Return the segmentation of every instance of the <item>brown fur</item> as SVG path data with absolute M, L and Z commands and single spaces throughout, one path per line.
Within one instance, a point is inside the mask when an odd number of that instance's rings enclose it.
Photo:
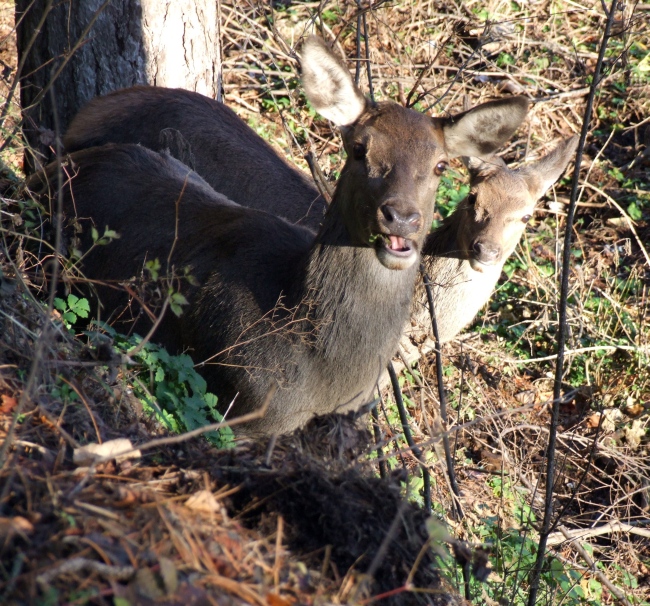
M 276 201 L 273 212 L 293 223 L 305 225 L 317 230 L 322 221 L 326 208 L 325 202 L 307 176 L 289 165 L 260 137 L 227 106 L 203 95 L 191 91 L 150 86 L 135 86 L 93 99 L 73 120 L 64 137 L 64 145 L 67 153 L 108 143 L 136 143 L 160 152 L 170 146 L 164 129 L 174 129 L 180 132 L 190 146 L 194 169 L 216 190 L 232 200 L 250 207 L 265 211 L 269 198 Z
M 303 73 L 307 94 L 324 116 L 336 116 L 343 129 L 344 143 L 349 156 L 318 235 L 270 214 L 236 205 L 216 192 L 180 162 L 135 145 L 108 145 L 72 153 L 71 166 L 77 173 L 63 191 L 67 216 L 90 217 L 100 231 L 106 225 L 120 233 L 120 240 L 94 248 L 84 259 L 85 274 L 96 280 L 124 280 L 139 273 L 146 259 L 170 260 L 175 269 L 189 266 L 199 286 L 183 288 L 190 305 L 179 319 L 167 313 L 156 338 L 173 351 L 188 347 L 196 362 L 208 361 L 202 369 L 210 389 L 218 394 L 223 408 L 233 401 L 231 414 L 241 414 L 259 408 L 273 384 L 279 386 L 265 418 L 247 424 L 247 433 L 285 432 L 305 423 L 313 414 L 357 408 L 371 398 L 376 380 L 395 349 L 408 314 L 417 272 L 417 258 L 431 220 L 439 170 L 451 154 L 477 153 L 479 149 L 496 148 L 521 120 L 512 116 L 513 108 L 523 114 L 527 102 L 492 103 L 452 119 L 433 119 L 390 103 L 367 104 L 345 70 L 322 42 L 313 39 L 305 46 Z M 311 83 L 330 77 L 335 83 L 326 102 L 316 97 Z M 409 243 L 405 251 L 390 252 L 387 236 Z M 494 118 L 485 133 L 474 132 L 474 125 L 488 116 Z M 119 304 L 113 290 L 104 297 L 108 308 Z M 40 178 L 53 183 L 53 166 Z M 84 250 L 91 245 L 86 228 Z

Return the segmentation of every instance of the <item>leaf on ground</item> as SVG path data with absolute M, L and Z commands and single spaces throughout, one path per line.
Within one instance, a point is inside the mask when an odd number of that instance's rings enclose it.
M 213 494 L 207 490 L 200 490 L 189 497 L 185 504 L 188 508 L 200 511 L 209 512 L 211 513 L 219 511 L 219 505 Z
M 0 413 L 6 414 L 10 414 L 17 406 L 17 401 L 14 397 L 4 394 L 1 396 L 0 409 Z
M 83 446 L 74 450 L 73 457 L 74 463 L 80 466 L 89 465 L 101 459 L 108 457 L 116 459 L 118 462 L 124 460 L 132 458 L 138 458 L 142 455 L 139 450 L 133 451 L 133 446 L 130 440 L 123 438 L 112 440 L 99 444 L 94 443 Z

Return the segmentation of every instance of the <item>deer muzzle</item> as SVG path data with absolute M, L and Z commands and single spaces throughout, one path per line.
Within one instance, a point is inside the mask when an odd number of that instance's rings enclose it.
M 381 233 L 376 237 L 375 244 L 380 262 L 390 269 L 404 269 L 411 266 L 417 257 L 417 246 L 413 238 L 418 236 L 421 230 L 422 222 L 422 214 L 411 204 L 407 204 L 396 200 L 386 202 L 379 207 L 377 218 Z
M 474 240 L 471 245 L 470 256 L 470 263 L 473 269 L 480 272 L 483 268 L 493 266 L 501 260 L 502 250 L 500 246 L 494 242 L 478 240 Z

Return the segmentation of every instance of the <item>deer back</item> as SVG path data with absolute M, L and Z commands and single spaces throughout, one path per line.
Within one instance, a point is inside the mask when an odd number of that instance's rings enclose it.
M 271 200 L 273 213 L 294 223 L 318 229 L 327 206 L 309 178 L 297 169 L 288 165 L 276 152 L 227 106 L 196 92 L 152 86 L 137 86 L 113 92 L 105 96 L 93 99 L 74 117 L 63 139 L 66 151 L 71 152 L 108 143 L 131 143 L 143 145 L 153 150 L 170 149 L 172 154 L 195 170 L 217 191 L 236 202 L 253 208 L 267 210 Z M 181 142 L 174 138 L 173 133 L 180 133 Z

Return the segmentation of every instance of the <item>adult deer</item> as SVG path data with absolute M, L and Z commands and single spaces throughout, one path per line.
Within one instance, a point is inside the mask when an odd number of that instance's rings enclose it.
M 85 274 L 96 280 L 125 280 L 140 272 L 146 259 L 170 260 L 175 269 L 190 266 L 198 285 L 184 290 L 189 303 L 182 317 L 164 316 L 158 340 L 172 350 L 189 348 L 196 362 L 208 361 L 202 371 L 210 387 L 226 405 L 233 400 L 232 413 L 240 414 L 260 408 L 272 386 L 279 386 L 264 418 L 246 424 L 245 433 L 286 432 L 304 423 L 314 414 L 356 408 L 369 400 L 378 377 L 395 350 L 410 309 L 420 252 L 432 218 L 436 186 L 450 156 L 484 156 L 499 147 L 519 125 L 527 109 L 527 100 L 517 98 L 487 103 L 453 118 L 431 118 L 389 102 L 369 103 L 355 86 L 347 70 L 321 40 L 310 38 L 303 47 L 302 72 L 305 93 L 317 111 L 341 127 L 348 158 L 318 234 L 265 212 L 240 206 L 212 190 L 203 180 L 174 158 L 134 145 L 107 145 L 73 153 L 69 163 L 75 173 L 64 191 L 66 214 L 89 218 L 101 229 L 105 224 L 119 233 L 120 239 L 92 249 L 84 259 Z M 108 308 L 117 304 L 112 290 L 106 300 Z M 84 229 L 85 249 L 92 245 L 88 229 Z M 43 176 L 53 183 L 54 167 Z
M 108 143 L 137 143 L 154 150 L 163 150 L 178 142 L 170 131 L 178 131 L 189 145 L 189 149 L 172 149 L 172 155 L 182 160 L 185 152 L 191 159 L 192 168 L 216 190 L 232 200 L 245 206 L 269 211 L 294 223 L 308 226 L 317 232 L 326 211 L 326 204 L 311 180 L 302 172 L 286 163 L 274 150 L 226 105 L 192 91 L 151 86 L 138 86 L 119 90 L 92 100 L 79 112 L 70 125 L 64 138 L 64 145 L 67 153 Z

